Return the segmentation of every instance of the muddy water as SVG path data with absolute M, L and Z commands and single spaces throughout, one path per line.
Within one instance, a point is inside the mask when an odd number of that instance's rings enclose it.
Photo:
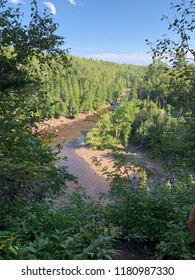
M 56 127 L 58 128 L 50 129 L 49 132 L 54 134 L 55 138 L 53 139 L 52 144 L 62 144 L 63 146 L 64 147 L 73 149 L 77 147 L 84 142 L 85 137 L 88 131 L 89 131 L 95 126 L 96 122 L 100 119 L 100 115 L 93 115 L 95 116 L 88 117 L 84 120 L 80 120 L 75 122 L 72 124 L 67 124 Z
M 52 142 L 52 146 L 58 144 L 62 144 L 61 157 L 67 156 L 68 160 L 66 161 L 62 159 L 58 164 L 68 166 L 69 173 L 73 174 L 78 178 L 78 182 L 87 192 L 91 197 L 97 198 L 100 192 L 107 192 L 109 188 L 109 184 L 104 177 L 96 174 L 89 164 L 84 161 L 84 159 L 77 155 L 74 151 L 83 145 L 85 137 L 88 131 L 89 131 L 95 126 L 96 122 L 100 119 L 100 115 L 95 115 L 82 120 L 78 121 L 70 125 L 63 125 L 53 129 L 48 132 L 55 134 L 55 136 Z M 71 183 L 72 184 L 68 184 L 68 190 L 72 191 L 75 187 L 75 185 Z

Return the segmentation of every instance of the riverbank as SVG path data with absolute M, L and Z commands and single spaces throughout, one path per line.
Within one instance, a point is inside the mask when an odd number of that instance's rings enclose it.
M 99 173 L 94 169 L 92 164 L 87 163 L 86 158 L 80 156 L 75 150 L 75 149 L 65 147 L 61 151 L 60 155 L 61 159 L 58 163 L 61 166 L 67 166 L 68 168 L 68 172 L 73 175 L 77 177 L 78 185 L 73 182 L 69 182 L 68 181 L 66 190 L 69 194 L 70 193 L 79 187 L 82 187 L 86 192 L 86 193 L 94 199 L 98 199 L 99 195 L 99 193 L 108 193 L 109 189 L 110 189 L 110 185 L 106 178 Z M 63 202 L 64 199 L 63 196 L 59 198 L 59 201 Z M 64 157 L 67 157 L 67 160 L 64 160 Z M 90 157 L 88 153 L 88 155 L 88 160 Z
M 74 152 L 81 158 L 92 168 L 96 175 L 102 176 L 107 179 L 107 176 L 103 170 L 105 167 L 107 172 L 111 172 L 114 170 L 113 167 L 114 162 L 113 158 L 113 154 L 111 150 L 108 149 L 104 150 L 93 150 L 89 148 L 83 143 L 77 148 L 74 148 Z M 97 159 L 97 163 L 96 161 Z
M 107 173 L 111 173 L 114 172 L 114 162 L 113 155 L 112 151 L 108 149 L 104 150 L 93 150 L 89 148 L 83 143 L 73 148 L 63 147 L 60 154 L 61 158 L 66 157 L 69 159 L 67 161 L 61 160 L 59 164 L 62 165 L 68 166 L 68 171 L 73 175 L 77 177 L 78 181 L 78 185 L 83 187 L 87 193 L 89 195 L 95 199 L 98 198 L 100 192 L 107 193 L 110 189 L 110 181 L 108 178 Z M 141 151 L 135 147 L 131 147 L 128 153 L 129 158 L 136 164 L 132 164 L 132 169 L 129 173 L 129 179 L 131 179 L 133 184 L 137 184 L 141 174 L 138 166 L 142 167 L 148 172 L 149 185 L 155 185 L 159 184 L 162 180 L 162 167 L 158 164 L 152 161 L 147 157 Z M 70 183 L 68 186 L 68 192 L 72 192 L 75 188 L 75 184 Z
M 57 118 L 49 119 L 45 119 L 43 122 L 38 124 L 37 126 L 39 131 L 44 131 L 47 129 L 57 128 L 58 127 L 64 125 L 71 125 L 78 122 L 94 116 L 100 116 L 105 113 L 106 113 L 110 106 L 106 105 L 103 107 L 93 112 L 83 113 L 81 113 L 74 117 L 61 116 Z
M 53 119 L 46 119 L 44 122 L 39 124 L 38 127 L 40 131 L 47 129 L 55 128 L 59 126 L 66 125 L 70 125 L 74 124 L 74 123 L 79 121 L 84 120 L 87 118 L 95 115 L 99 113 L 97 112 L 89 112 L 91 113 L 86 113 L 80 114 L 77 116 L 73 118 L 69 118 L 65 116 L 60 116 L 59 118 Z
M 153 161 L 147 156 L 138 147 L 130 146 L 127 155 L 132 163 L 132 169 L 129 174 L 129 179 L 131 179 L 133 183 L 137 183 L 140 177 L 140 168 L 144 168 L 148 175 L 149 185 L 155 185 L 161 183 L 163 178 L 162 173 L 163 175 L 162 166 L 158 163 Z M 75 153 L 81 158 L 85 161 L 85 163 L 89 165 L 97 175 L 102 176 L 107 179 L 106 172 L 110 173 L 114 171 L 114 164 L 115 162 L 113 158 L 113 153 L 110 149 L 102 150 L 93 150 L 89 148 L 83 143 L 79 147 L 74 149 L 74 153 Z M 98 162 L 101 164 L 94 164 Z M 94 158 L 96 159 L 94 163 Z

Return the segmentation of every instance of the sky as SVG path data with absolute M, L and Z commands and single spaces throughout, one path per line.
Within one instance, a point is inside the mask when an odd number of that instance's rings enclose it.
M 177 0 L 52 0 L 50 1 L 38 0 L 38 6 L 40 10 L 47 8 L 59 26 L 58 34 L 65 37 L 66 44 L 66 48 L 70 48 L 70 54 L 75 56 L 84 57 L 109 61 L 139 65 L 147 65 L 152 62 L 151 55 L 147 53 L 151 50 L 146 44 L 145 39 L 154 42 L 168 31 L 168 22 L 160 20 L 163 15 L 173 18 L 173 12 L 170 8 L 170 2 L 177 4 L 182 1 Z M 24 14 L 30 13 L 30 4 L 31 0 L 9 0 L 9 5 L 15 6 L 21 3 Z

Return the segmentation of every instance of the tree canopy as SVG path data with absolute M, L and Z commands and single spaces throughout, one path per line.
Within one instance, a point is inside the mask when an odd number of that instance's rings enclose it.
M 45 102 L 47 99 L 46 93 L 42 87 L 42 82 L 37 73 L 37 69 L 32 62 L 36 60 L 41 70 L 46 64 L 49 67 L 51 60 L 55 58 L 65 67 L 69 64 L 66 50 L 62 50 L 61 47 L 64 43 L 63 38 L 56 35 L 57 25 L 45 11 L 41 14 L 39 13 L 36 1 L 31 1 L 31 12 L 29 25 L 24 25 L 22 21 L 22 14 L 19 7 L 15 9 L 6 5 L 8 1 L 1 1 L 1 14 L 0 25 L 1 29 L 0 42 L 0 163 L 0 199 L 1 205 L 8 204 L 10 206 L 15 203 L 27 201 L 35 201 L 48 193 L 54 193 L 64 185 L 66 180 L 71 178 L 67 172 L 66 168 L 60 172 L 60 168 L 55 164 L 57 157 L 57 153 L 53 153 L 46 143 L 42 142 L 37 128 L 37 123 L 44 119 L 48 114 Z

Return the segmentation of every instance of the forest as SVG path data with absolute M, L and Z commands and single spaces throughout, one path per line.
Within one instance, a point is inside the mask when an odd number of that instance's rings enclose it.
M 57 35 L 58 26 L 46 10 L 42 13 L 38 10 L 37 1 L 31 1 L 31 12 L 29 25 L 23 25 L 20 7 L 12 8 L 7 5 L 8 0 L 2 0 L 0 4 L 1 13 L 0 54 L 0 236 L 0 260 L 65 260 L 114 259 L 117 254 L 117 242 L 127 242 L 134 241 L 151 249 L 153 259 L 171 259 L 186 260 L 195 259 L 195 248 L 193 239 L 188 228 L 188 218 L 195 201 L 195 76 L 194 51 L 190 48 L 191 37 L 195 29 L 194 22 L 195 3 L 189 0 L 187 9 L 183 1 L 179 4 L 170 6 L 177 14 L 168 27 L 180 36 L 180 41 L 176 42 L 164 37 L 154 44 L 146 40 L 153 54 L 153 63 L 148 66 L 127 65 L 70 56 L 68 49 L 64 49 L 64 38 Z M 120 101 L 120 105 L 117 109 L 104 114 L 93 129 L 86 135 L 86 143 L 90 149 L 112 149 L 115 164 L 113 172 L 104 171 L 110 181 L 110 189 L 107 195 L 94 200 L 82 188 L 71 193 L 66 191 L 67 182 L 71 182 L 76 185 L 77 178 L 69 173 L 67 166 L 59 166 L 60 144 L 54 151 L 50 144 L 52 135 L 39 131 L 39 125 L 47 119 L 58 119 L 61 115 L 74 120 L 80 113 L 97 112 L 103 108 L 107 108 Z M 166 181 L 155 185 L 149 183 L 150 174 L 146 168 L 138 166 L 140 177 L 134 185 L 128 174 L 136 167 L 128 153 L 130 145 L 137 145 L 155 162 L 161 162 Z M 65 199 L 63 206 L 56 208 L 54 200 L 63 194 Z M 94 164 L 101 164 L 95 160 Z
M 139 72 L 142 77 L 145 70 L 144 67 L 129 65 L 119 65 L 115 63 L 89 60 L 90 59 L 71 57 L 71 69 L 60 69 L 60 65 L 55 65 L 54 61 L 51 66 L 59 70 L 55 72 L 51 68 L 47 68 L 43 83 L 45 88 L 45 92 L 50 92 L 50 94 L 47 98 L 49 104 L 54 104 L 54 106 L 47 106 L 51 108 L 51 117 L 57 117 L 63 115 L 70 117 L 75 117 L 77 114 L 96 111 L 115 102 L 119 97 L 125 88 L 128 88 L 129 84 L 137 78 Z M 64 70 L 64 75 L 62 74 Z

